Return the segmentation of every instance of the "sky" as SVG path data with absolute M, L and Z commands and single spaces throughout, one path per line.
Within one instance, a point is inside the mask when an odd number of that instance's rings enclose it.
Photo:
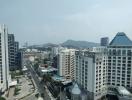
M 0 0 L 0 24 L 5 24 L 8 26 L 8 30 L 10 34 L 15 34 L 16 41 L 19 41 L 22 46 L 26 41 L 30 44 L 34 44 L 55 43 L 61 43 L 69 39 L 77 40 L 81 40 L 93 42 L 100 42 L 100 38 L 106 36 L 110 38 L 110 40 L 115 36 L 117 32 L 125 32 L 132 40 L 132 0 Z

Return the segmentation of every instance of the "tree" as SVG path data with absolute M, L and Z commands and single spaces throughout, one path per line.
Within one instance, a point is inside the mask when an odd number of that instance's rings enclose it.
M 39 97 L 39 93 L 35 94 L 35 97 L 38 98 Z
M 39 65 L 40 64 L 36 63 L 35 62 L 34 67 L 35 70 L 38 69 Z
M 41 93 L 41 97 L 44 98 L 44 93 Z
M 42 81 L 47 82 L 52 82 L 53 81 L 50 75 L 48 74 L 44 75 L 43 74 L 43 78 Z
M 3 97 L 0 97 L 0 100 L 7 100 Z
M 60 82 L 55 81 L 54 83 L 56 86 L 63 87 L 63 84 Z
M 37 63 L 41 63 L 40 59 L 38 58 L 35 59 L 35 60 Z

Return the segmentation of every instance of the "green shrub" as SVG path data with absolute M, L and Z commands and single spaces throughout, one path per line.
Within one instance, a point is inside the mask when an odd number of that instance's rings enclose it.
M 0 97 L 0 100 L 7 100 L 3 97 Z
M 35 97 L 38 98 L 39 97 L 39 93 L 35 94 Z
M 20 90 L 22 90 L 17 87 L 16 88 L 15 86 L 14 95 L 18 95 Z

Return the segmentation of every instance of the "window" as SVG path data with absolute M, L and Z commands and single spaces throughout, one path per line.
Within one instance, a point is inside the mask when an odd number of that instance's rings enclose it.
M 121 59 L 121 57 L 118 57 L 118 59 Z
M 131 68 L 127 68 L 127 70 L 131 70 Z
M 117 55 L 120 56 L 121 54 L 121 50 L 117 50 Z
M 122 77 L 126 77 L 125 76 L 125 74 L 122 74 Z M 124 78 L 122 78 L 122 79 L 123 79 Z
M 131 50 L 127 50 L 127 56 L 131 56 Z
M 117 86 L 120 86 L 120 84 L 117 84 Z
M 126 79 L 129 80 L 130 80 L 130 76 L 129 78 Z
M 131 57 L 128 57 L 128 60 L 131 60 Z
M 113 53 L 113 55 L 116 55 L 116 50 L 114 48 Z
M 122 50 L 122 55 L 126 55 L 126 50 Z
M 128 63 L 131 63 L 131 61 L 128 61 Z
M 125 80 L 125 78 L 122 78 L 122 80 Z M 125 82 L 124 81 L 124 83 L 125 83 Z
M 126 65 L 129 67 L 131 67 L 131 64 Z
M 85 64 L 88 64 L 88 61 L 85 61 Z
M 109 51 L 109 55 L 113 54 L 112 53 L 110 49 Z

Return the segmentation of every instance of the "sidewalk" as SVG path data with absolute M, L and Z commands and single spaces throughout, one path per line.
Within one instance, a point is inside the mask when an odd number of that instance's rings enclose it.
M 19 99 L 27 95 L 32 93 L 34 90 L 34 88 L 32 84 L 31 80 L 26 77 L 22 77 L 20 81 L 22 83 L 17 86 L 21 89 L 19 93 L 21 94 L 16 95 L 16 98 L 20 98 Z
M 36 99 L 35 94 L 39 93 L 37 87 L 37 86 L 33 78 L 31 78 L 31 81 L 34 88 L 35 89 L 34 92 L 30 95 L 20 100 L 45 100 L 41 97 L 37 98 Z
M 7 97 L 6 100 L 14 100 L 14 93 L 15 87 L 11 87 L 9 91 L 8 99 Z

